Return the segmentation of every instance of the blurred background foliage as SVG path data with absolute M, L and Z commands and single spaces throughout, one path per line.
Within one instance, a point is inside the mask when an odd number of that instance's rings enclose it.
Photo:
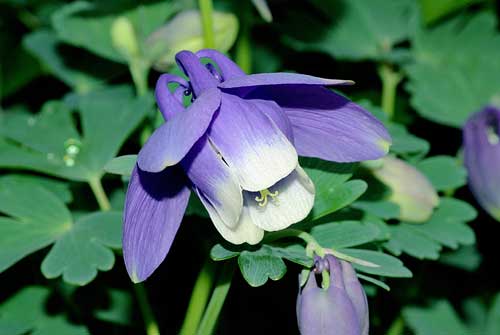
M 468 116 L 487 104 L 500 104 L 500 52 L 499 13 L 495 1 L 480 0 L 267 0 L 215 0 L 213 17 L 214 45 L 218 50 L 229 53 L 247 73 L 287 71 L 356 81 L 356 85 L 341 90 L 385 122 L 394 140 L 390 153 L 406 172 L 399 176 L 371 164 L 334 166 L 314 160 L 302 161 L 318 190 L 314 211 L 302 226 L 323 245 L 342 250 L 349 255 L 382 265 L 377 269 L 356 265 L 369 296 L 372 334 L 500 334 L 500 275 L 496 274 L 499 224 L 479 209 L 466 186 L 466 174 L 461 161 L 461 128 Z M 0 228 L 0 334 L 142 334 L 141 293 L 134 292 L 121 260 L 121 215 L 130 165 L 135 161 L 133 156 L 113 160 L 115 156 L 134 155 L 160 122 L 151 91 L 160 72 L 177 72 L 173 56 L 182 49 L 197 50 L 207 45 L 197 1 L 112 1 L 0 0 L 0 12 Z M 310 264 L 301 245 L 268 242 L 250 250 L 221 244 L 199 203 L 192 203 L 167 260 L 146 283 L 149 299 L 162 332 L 178 332 L 198 272 L 209 252 L 213 260 L 238 260 L 241 275 L 236 273 L 220 321 L 217 334 L 296 333 L 295 308 L 298 271 Z M 434 206 L 416 208 L 401 199 L 411 198 L 412 189 L 421 179 L 403 181 L 410 174 L 424 175 L 436 197 Z M 399 178 L 393 186 L 383 178 Z M 414 222 L 414 213 L 424 216 Z

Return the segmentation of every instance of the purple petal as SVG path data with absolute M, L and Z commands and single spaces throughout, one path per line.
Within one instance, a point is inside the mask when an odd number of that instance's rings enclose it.
M 361 107 L 345 98 L 323 87 L 319 87 L 300 85 L 270 87 L 254 90 L 247 99 L 257 98 L 275 101 L 284 111 L 292 123 L 294 143 L 300 156 L 315 157 L 330 161 L 343 162 L 352 162 L 377 159 L 387 154 L 391 141 L 390 136 L 382 123 Z
M 464 162 L 468 172 L 469 186 L 474 195 L 483 208 L 492 216 L 500 221 L 500 175 L 499 171 L 500 163 L 500 109 L 492 107 L 487 107 L 475 114 L 466 122 L 463 133 L 464 137 Z
M 349 80 L 328 79 L 301 74 L 291 73 L 260 73 L 258 74 L 247 75 L 242 77 L 236 77 L 223 82 L 218 86 L 221 88 L 227 89 L 247 87 L 283 85 L 302 85 L 325 86 L 343 85 L 352 84 L 353 82 Z
M 293 143 L 293 136 L 292 125 L 286 114 L 284 112 L 275 102 L 266 100 L 260 100 L 256 99 L 251 101 L 260 111 L 273 121 L 276 126 L 287 136 L 291 143 Z
M 201 63 L 199 58 L 196 55 L 189 51 L 182 51 L 176 54 L 176 60 L 179 66 L 189 78 L 195 96 L 200 96 L 202 92 L 210 88 L 215 88 L 220 83 L 216 79 L 206 67 Z
M 209 58 L 215 62 L 219 68 L 222 76 L 222 80 L 226 80 L 238 77 L 244 76 L 246 75 L 244 71 L 230 59 L 223 54 L 216 50 L 210 49 L 204 49 L 196 52 L 196 56 L 201 58 L 204 57 Z
M 203 195 L 203 199 L 210 204 L 210 209 L 213 209 L 216 213 L 208 212 L 212 218 L 216 214 L 224 223 L 227 227 L 236 227 L 242 210 L 243 202 L 242 191 L 239 185 L 236 177 L 229 168 L 216 153 L 205 135 L 196 143 L 186 157 L 182 160 L 181 164 L 188 177 L 199 192 Z
M 238 178 L 239 182 L 243 189 L 251 191 L 258 191 L 268 188 L 292 172 L 298 164 L 298 158 L 294 147 L 286 137 L 273 122 L 262 113 L 254 103 L 223 93 L 219 113 L 215 116 L 209 131 L 209 136 L 218 151 Z
M 177 92 L 173 95 L 168 88 L 168 84 L 174 82 L 180 85 L 177 90 L 183 91 L 189 87 L 189 84 L 182 78 L 174 75 L 168 74 L 162 74 L 159 78 L 156 85 L 155 93 L 155 97 L 159 108 L 165 120 L 169 120 L 173 118 L 175 114 L 182 112 L 184 109 L 182 102 L 179 98 Z
M 315 276 L 312 272 L 306 286 L 299 295 L 297 302 L 297 318 L 301 335 L 330 335 L 334 334 L 351 335 L 360 335 L 360 328 L 355 311 L 345 291 L 334 286 L 330 286 L 327 291 L 308 283 L 311 281 L 316 281 Z
M 188 201 L 190 192 L 184 183 L 184 176 L 175 168 L 171 168 L 159 173 L 155 174 L 142 171 L 136 166 L 133 171 L 127 191 L 124 213 L 123 244 L 123 252 L 126 268 L 133 282 L 137 283 L 149 277 L 165 258 L 170 248 L 183 217 Z
M 361 335 L 368 335 L 369 327 L 369 315 L 368 304 L 366 294 L 362 286 L 359 281 L 355 271 L 350 263 L 342 260 L 340 260 L 342 270 L 342 274 L 345 287 L 347 293 L 356 311 L 361 329 Z
M 200 97 L 199 96 L 191 106 L 184 111 L 176 114 L 172 119 L 158 128 L 148 140 L 139 153 L 138 158 L 139 167 L 143 170 L 150 172 L 159 172 L 169 166 L 177 164 L 188 152 L 197 140 L 204 134 L 208 127 L 216 110 L 218 109 L 221 101 L 220 90 L 213 88 L 205 91 Z

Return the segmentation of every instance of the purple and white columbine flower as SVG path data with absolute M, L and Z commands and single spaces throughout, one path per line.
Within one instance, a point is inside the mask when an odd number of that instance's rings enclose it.
M 469 187 L 480 205 L 494 218 L 500 221 L 500 109 L 492 106 L 488 106 L 471 116 L 466 123 L 463 130 L 464 152 L 464 161 L 468 174 L 468 181 Z
M 156 130 L 141 150 L 129 184 L 124 215 L 123 252 L 127 269 L 134 283 L 146 279 L 162 262 L 169 250 L 185 211 L 191 190 L 201 199 L 220 235 L 233 244 L 247 243 L 256 244 L 263 238 L 264 231 L 281 230 L 305 218 L 311 210 L 314 200 L 314 185 L 298 163 L 298 155 L 338 162 L 349 162 L 376 159 L 386 154 L 391 140 L 384 126 L 363 108 L 324 87 L 352 83 L 345 80 L 333 80 L 292 73 L 267 73 L 247 75 L 233 62 L 215 50 L 205 49 L 196 53 L 181 51 L 176 56 L 176 61 L 190 81 L 165 73 L 159 78 L 156 88 L 156 100 L 166 123 Z M 188 108 L 183 108 L 183 94 L 192 94 L 193 102 Z M 213 62 L 203 66 L 199 58 L 208 58 Z M 178 85 L 173 93 L 167 86 L 170 82 Z

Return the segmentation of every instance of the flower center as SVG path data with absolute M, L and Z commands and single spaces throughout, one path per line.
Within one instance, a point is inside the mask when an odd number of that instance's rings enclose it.
M 268 197 L 271 197 L 273 202 L 276 204 L 280 203 L 279 202 L 277 197 L 279 193 L 278 191 L 272 192 L 269 191 L 269 189 L 266 189 L 259 191 L 260 195 L 255 197 L 255 201 L 258 202 L 260 207 L 263 207 L 267 205 L 268 201 Z

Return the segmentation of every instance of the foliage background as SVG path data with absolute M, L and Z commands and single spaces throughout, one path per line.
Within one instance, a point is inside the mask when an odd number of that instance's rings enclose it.
M 294 71 L 323 77 L 353 79 L 357 84 L 341 92 L 364 105 L 387 125 L 395 141 L 391 151 L 426 174 L 443 200 L 430 221 L 418 225 L 400 222 L 397 207 L 388 201 L 367 172 L 350 166 L 343 172 L 335 165 L 328 175 L 313 162 L 305 162 L 310 174 L 337 187 L 333 193 L 324 192 L 314 210 L 329 214 L 309 224 L 329 245 L 372 250 L 400 258 L 407 270 L 392 257 L 389 266 L 373 276 L 391 287 L 390 292 L 368 282 L 372 334 L 500 334 L 500 275 L 494 270 L 498 264 L 496 242 L 500 226 L 477 206 L 466 186 L 465 172 L 461 164 L 461 127 L 469 115 L 487 104 L 500 102 L 500 37 L 498 29 L 499 13 L 494 1 L 466 0 L 455 1 L 317 0 L 294 1 L 268 0 L 272 21 L 267 13 L 259 14 L 250 1 L 214 1 L 216 10 L 235 15 L 215 18 L 217 45 L 252 72 Z M 197 1 L 124 1 L 86 2 L 5 0 L 0 1 L 1 98 L 0 105 L 0 214 L 0 322 L 0 334 L 138 334 L 144 332 L 138 300 L 124 268 L 120 253 L 121 212 L 127 178 L 105 172 L 105 166 L 116 155 L 136 154 L 147 137 L 159 123 L 151 92 L 159 71 L 149 68 L 160 56 L 168 55 L 162 69 L 175 71 L 168 58 L 187 39 L 200 48 L 204 45 L 201 33 L 190 33 L 194 21 L 178 24 L 174 32 L 184 39 L 168 38 L 157 54 L 146 37 L 179 12 L 197 8 Z M 217 334 L 296 333 L 295 303 L 300 265 L 287 261 L 283 271 L 281 256 L 265 254 L 263 260 L 280 264 L 280 270 L 268 279 L 269 267 L 257 257 L 259 250 L 251 250 L 242 258 L 266 274 L 249 278 L 249 273 L 236 273 L 219 321 Z M 196 276 L 212 246 L 221 240 L 199 209 L 193 203 L 166 260 L 145 285 L 156 318 L 163 333 L 179 331 Z M 136 32 L 140 51 L 136 54 L 124 52 L 112 39 L 110 31 L 115 18 L 126 15 Z M 101 179 L 111 203 L 96 202 L 93 192 L 99 194 Z M 349 230 L 348 244 L 327 240 Z M 222 254 L 236 250 L 226 244 L 219 250 Z M 300 248 L 298 242 L 285 247 Z

